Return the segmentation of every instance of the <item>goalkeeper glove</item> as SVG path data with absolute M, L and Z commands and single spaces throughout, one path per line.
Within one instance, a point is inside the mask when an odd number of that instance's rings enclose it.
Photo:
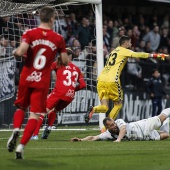
M 170 56 L 166 54 L 152 54 L 151 56 L 154 58 L 161 58 L 161 60 L 165 60 L 165 57 Z

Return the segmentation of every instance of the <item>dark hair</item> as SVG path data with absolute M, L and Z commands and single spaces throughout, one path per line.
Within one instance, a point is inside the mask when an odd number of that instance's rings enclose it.
M 40 11 L 40 18 L 41 22 L 43 22 L 48 23 L 55 14 L 55 9 L 54 8 L 49 6 L 47 6 L 43 7 Z
M 130 39 L 128 36 L 124 35 L 122 36 L 121 36 L 119 40 L 119 44 L 121 45 L 125 43 L 125 41 L 129 41 Z
M 153 69 L 152 72 L 153 75 L 157 70 L 159 73 L 158 69 Z
M 74 51 L 70 48 L 66 48 L 67 54 L 68 55 L 73 55 L 74 53 Z
M 112 119 L 108 117 L 107 117 L 103 119 L 103 123 L 106 128 L 107 125 L 107 121 L 111 121 Z

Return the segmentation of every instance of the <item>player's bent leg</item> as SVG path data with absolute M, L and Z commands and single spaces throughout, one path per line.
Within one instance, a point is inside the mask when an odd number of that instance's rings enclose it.
M 168 133 L 164 132 L 160 132 L 160 140 L 163 140 L 168 138 L 169 136 L 169 131 Z
M 12 134 L 7 143 L 7 148 L 9 152 L 13 152 L 16 146 L 17 140 L 18 142 L 19 136 L 20 134 L 19 129 L 15 129 L 12 133 Z
M 145 136 L 146 134 L 146 136 L 150 134 L 149 133 L 153 130 L 157 130 L 156 129 L 160 128 L 161 124 L 161 121 L 159 117 L 157 116 L 156 116 L 146 119 L 145 123 L 144 121 L 145 124 L 143 132 Z M 143 121 L 142 119 L 141 121 Z
M 109 112 L 109 116 L 107 116 L 115 120 L 119 113 L 122 107 L 122 102 L 121 101 L 119 102 L 114 102 L 114 106 L 110 113 Z
M 31 136 L 31 140 L 38 140 L 38 137 L 39 131 L 42 125 L 45 115 L 46 114 L 41 114 L 39 117 L 39 119 L 35 130 L 32 137 Z
M 45 129 L 42 135 L 41 139 L 47 139 L 48 138 L 50 133 L 51 133 L 52 126 L 54 123 L 56 119 L 56 111 L 53 110 L 49 112 L 48 115 L 48 125 Z
M 87 111 L 85 115 L 84 116 L 85 123 L 88 123 L 89 121 L 92 117 L 92 115 L 94 112 L 93 106 L 90 106 Z
M 166 109 L 162 110 L 161 114 L 159 115 L 160 118 L 162 123 L 166 118 L 170 116 L 170 108 L 166 108 Z M 165 116 L 162 115 L 165 115 Z M 167 116 L 165 117 L 165 116 Z
M 104 105 L 101 105 L 97 106 L 94 107 L 92 106 L 89 107 L 87 112 L 84 117 L 86 123 L 90 122 L 89 121 L 92 117 L 93 113 L 106 113 L 108 110 L 108 106 Z
M 7 143 L 7 148 L 9 152 L 13 152 L 16 146 L 17 142 L 19 138 L 21 125 L 22 125 L 25 115 L 25 113 L 24 109 L 19 108 L 15 111 L 13 120 L 14 128 L 14 129 Z
M 96 106 L 93 108 L 95 113 L 106 113 L 108 110 L 108 106 L 104 105 L 98 105 L 100 106 Z
M 41 139 L 48 139 L 48 137 L 51 131 L 52 127 L 51 126 L 47 126 L 44 131 L 42 135 Z

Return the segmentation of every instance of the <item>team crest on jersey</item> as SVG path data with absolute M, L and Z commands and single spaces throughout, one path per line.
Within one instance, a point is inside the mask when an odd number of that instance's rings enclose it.
M 66 92 L 66 96 L 73 98 L 74 98 L 74 93 L 75 95 L 74 90 L 69 89 L 67 93 Z
M 42 30 L 42 33 L 45 37 L 47 34 L 47 32 L 43 31 Z

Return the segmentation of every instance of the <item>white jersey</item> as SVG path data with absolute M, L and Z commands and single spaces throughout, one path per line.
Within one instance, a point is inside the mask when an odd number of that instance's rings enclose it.
M 158 116 L 157 116 L 150 118 L 141 120 L 139 121 L 128 123 L 124 122 L 124 120 L 122 119 L 117 119 L 115 122 L 117 126 L 120 129 L 124 124 L 126 127 L 126 131 L 127 131 L 123 139 L 132 140 L 160 140 L 160 136 L 157 130 L 154 130 L 160 127 L 161 125 L 160 118 L 159 120 Z M 98 135 L 101 140 L 107 140 L 111 139 L 113 140 L 117 139 L 118 135 L 119 134 L 111 133 L 108 129 L 107 131 Z

